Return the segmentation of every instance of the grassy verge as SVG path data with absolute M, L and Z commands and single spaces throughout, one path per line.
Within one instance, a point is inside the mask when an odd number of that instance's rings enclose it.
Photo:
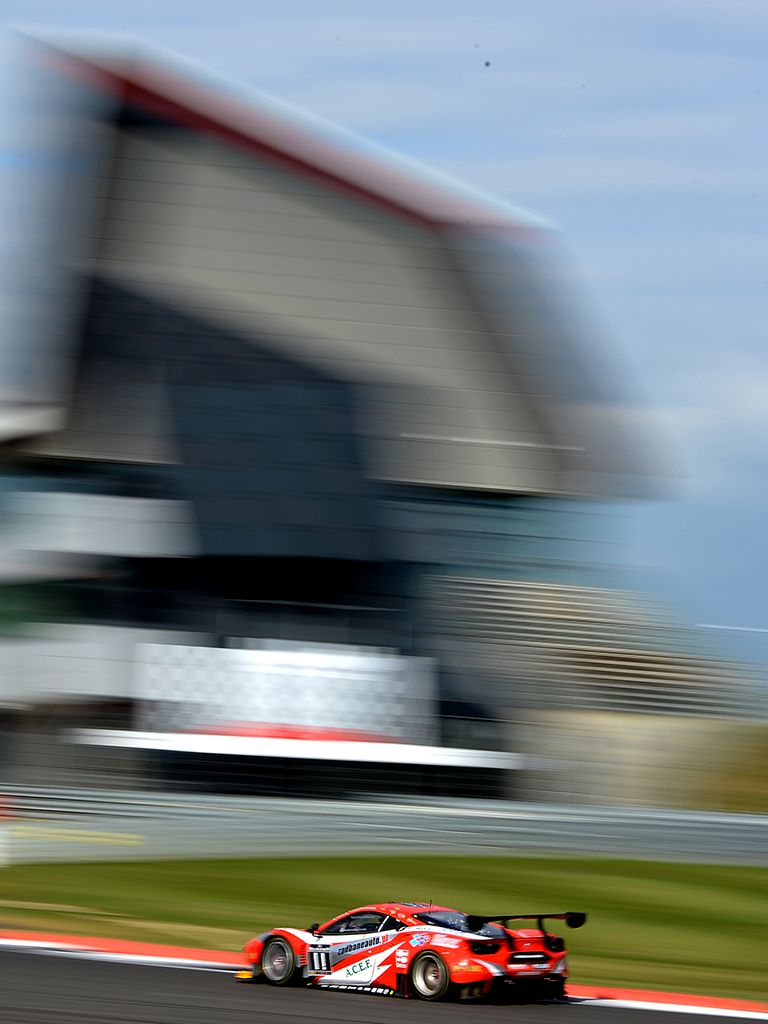
M 303 926 L 367 901 L 426 899 L 476 912 L 587 910 L 591 916 L 586 928 L 568 934 L 573 980 L 741 997 L 765 998 L 768 994 L 761 952 L 768 918 L 768 869 L 579 858 L 555 858 L 384 856 L 347 858 L 175 861 L 13 866 L 0 870 L 0 926 L 98 935 L 237 950 L 252 933 L 280 924 Z

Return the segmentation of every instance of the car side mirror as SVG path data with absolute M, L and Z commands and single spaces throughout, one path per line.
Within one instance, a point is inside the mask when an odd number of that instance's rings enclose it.
M 314 935 L 319 928 L 319 922 L 316 922 L 307 927 L 307 931 Z

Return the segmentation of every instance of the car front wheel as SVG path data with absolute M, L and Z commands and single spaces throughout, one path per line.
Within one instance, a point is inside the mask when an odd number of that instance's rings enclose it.
M 448 968 L 442 957 L 435 953 L 427 951 L 419 954 L 414 960 L 410 972 L 410 989 L 415 996 L 423 1000 L 435 1001 L 445 997 L 450 987 L 450 976 Z
M 274 937 L 267 940 L 262 953 L 261 962 L 261 968 L 264 976 L 269 983 L 275 985 L 286 985 L 290 983 L 296 974 L 297 965 L 295 955 L 288 941 L 281 937 Z

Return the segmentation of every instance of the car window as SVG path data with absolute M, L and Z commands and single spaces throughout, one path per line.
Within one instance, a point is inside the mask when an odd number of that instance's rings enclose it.
M 401 930 L 407 927 L 405 923 L 390 916 L 387 916 L 379 929 L 380 931 Z
M 358 934 L 378 931 L 387 916 L 377 912 L 364 911 L 348 915 L 334 922 L 322 931 L 322 934 Z
M 472 932 L 467 916 L 462 913 L 454 911 L 434 911 L 436 912 L 414 914 L 416 918 L 426 924 L 463 932 Z M 499 937 L 505 935 L 503 929 L 493 923 L 485 923 L 474 933 L 479 935 Z

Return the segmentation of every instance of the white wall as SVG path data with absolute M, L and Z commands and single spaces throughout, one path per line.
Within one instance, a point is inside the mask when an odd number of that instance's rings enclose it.
M 9 500 L 11 517 L 9 521 L 17 550 L 126 557 L 192 557 L 200 551 L 192 510 L 184 501 L 63 492 L 20 491 L 13 494 Z
M 3 640 L 0 644 L 0 701 L 30 702 L 46 700 L 63 700 L 69 697 L 132 699 L 135 694 L 138 645 L 151 642 L 168 644 L 198 642 L 203 640 L 195 634 L 135 628 L 62 624 L 52 624 L 37 627 L 35 635 L 25 639 Z

